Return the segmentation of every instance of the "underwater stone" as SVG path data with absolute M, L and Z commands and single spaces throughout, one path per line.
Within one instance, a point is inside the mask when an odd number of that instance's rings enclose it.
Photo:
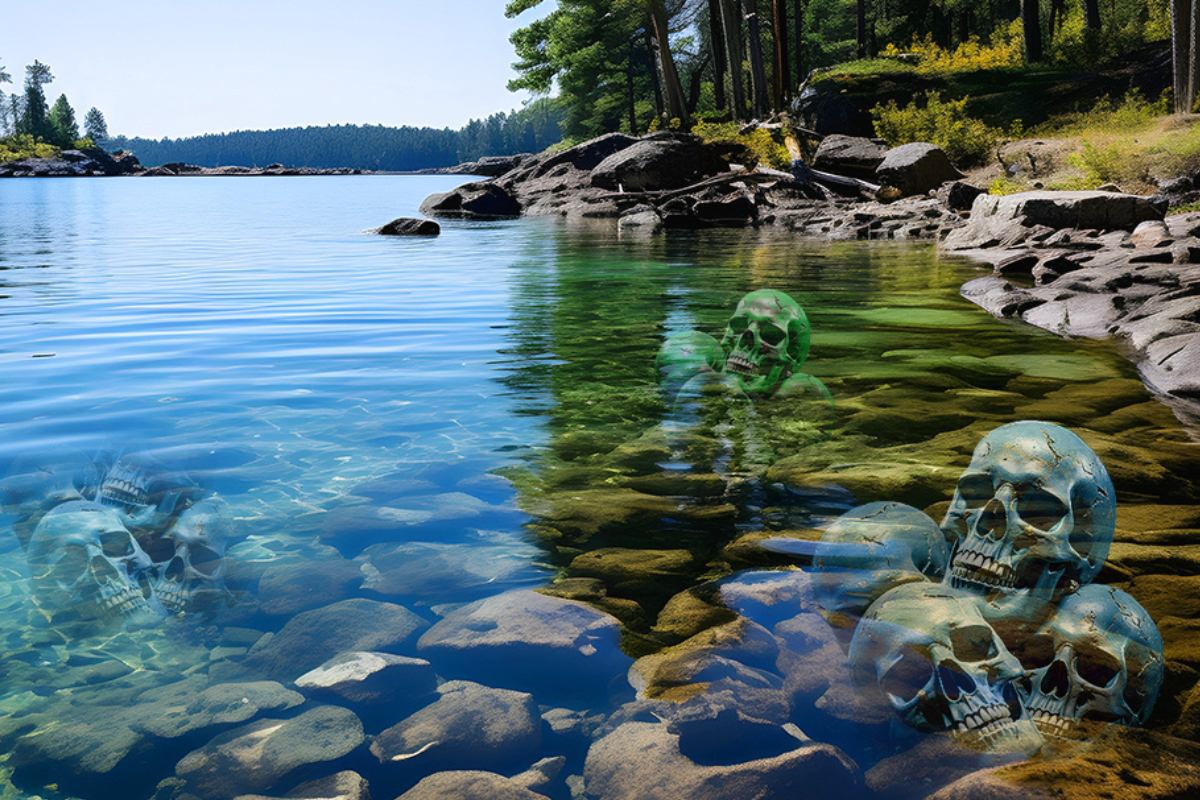
M 217 684 L 203 688 L 197 685 L 200 681 L 189 679 L 145 692 L 137 698 L 137 717 L 131 724 L 134 729 L 165 738 L 176 738 L 209 727 L 245 722 L 263 712 L 289 709 L 304 703 L 303 696 L 273 681 Z
M 326 777 L 304 783 L 288 791 L 284 797 L 302 800 L 371 800 L 367 781 L 355 771 L 345 770 Z M 263 795 L 239 795 L 233 800 L 277 800 Z
M 267 566 L 258 584 L 258 596 L 259 608 L 265 614 L 290 617 L 301 612 L 329 604 L 352 593 L 361 581 L 361 574 L 357 564 L 340 558 L 333 557 Z
M 514 538 L 507 544 L 474 543 L 452 544 L 419 542 L 371 545 L 359 558 L 363 588 L 386 595 L 410 597 L 440 597 L 487 594 L 518 584 L 541 583 L 546 577 L 545 571 L 534 567 L 533 563 L 543 552 Z
M 794 748 L 738 763 L 700 763 L 681 753 L 681 737 L 660 723 L 631 722 L 623 725 L 595 743 L 589 750 L 584 771 L 586 797 L 607 800 L 675 800 L 679 798 L 722 797 L 856 797 L 860 782 L 855 764 L 837 748 L 823 744 L 804 745 L 797 741 Z
M 770 629 L 783 620 L 793 618 L 798 612 L 817 610 L 812 576 L 804 571 L 794 570 L 766 570 L 742 572 L 723 580 L 720 587 L 720 597 L 728 607 L 743 616 Z
M 440 226 L 432 220 L 401 217 L 393 220 L 377 229 L 375 233 L 388 236 L 436 236 L 440 234 Z
M 222 734 L 182 758 L 175 767 L 176 776 L 185 781 L 187 791 L 207 800 L 231 798 L 243 793 L 271 789 L 301 767 L 336 760 L 350 753 L 364 741 L 362 725 L 354 714 L 346 709 L 330 706 L 319 706 L 291 719 L 264 719 Z
M 440 699 L 379 734 L 371 744 L 371 752 L 383 763 L 401 763 L 428 771 L 435 769 L 478 768 L 508 771 L 525 767 L 536 758 L 542 742 L 542 724 L 532 696 L 522 692 L 493 688 L 466 681 L 451 681 L 438 688 Z
M 409 645 L 428 624 L 412 612 L 396 604 L 363 599 L 349 599 L 297 615 L 277 633 L 262 640 L 252 648 L 243 663 L 245 667 L 282 681 L 290 681 L 341 652 L 356 650 L 377 650 L 391 652 Z
M 449 614 L 421 637 L 417 650 L 436 664 L 440 672 L 532 692 L 539 696 L 587 699 L 589 694 L 606 691 L 608 682 L 628 668 L 629 660 L 619 649 L 620 626 L 615 618 L 580 602 L 545 595 L 531 590 L 516 590 L 472 603 Z
M 361 652 L 342 653 L 296 679 L 295 684 L 298 688 L 316 693 L 328 693 L 354 704 L 382 704 L 390 706 L 419 703 L 422 697 L 431 697 L 436 691 L 437 679 L 429 661 L 383 653 Z
M 545 800 L 546 796 L 533 791 L 516 780 L 495 773 L 475 770 L 438 772 L 423 779 L 416 785 L 396 800 L 443 800 L 448 797 L 457 800 Z

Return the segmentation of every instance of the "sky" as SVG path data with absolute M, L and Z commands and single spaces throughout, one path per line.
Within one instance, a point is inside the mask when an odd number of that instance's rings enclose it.
M 0 63 L 12 74 L 15 88 L 24 79 L 24 66 L 36 59 L 50 66 L 56 80 L 46 88 L 49 102 L 65 92 L 80 119 L 94 105 L 106 115 L 110 133 L 157 138 L 236 130 L 345 123 L 460 127 L 470 119 L 519 107 L 530 96 L 506 90 L 515 58 L 508 34 L 554 7 L 551 1 L 513 21 L 504 17 L 505 0 L 126 0 L 116 5 L 58 0 L 48 20 L 44 3 L 4 2 L 0 20 Z

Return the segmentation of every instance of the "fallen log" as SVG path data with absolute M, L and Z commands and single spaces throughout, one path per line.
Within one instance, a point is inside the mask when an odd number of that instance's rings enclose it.
M 790 181 L 795 180 L 790 173 L 772 170 L 768 174 L 760 167 L 757 171 L 743 172 L 731 172 L 709 178 L 678 189 L 662 190 L 618 192 L 599 196 L 598 200 L 633 200 L 640 199 L 661 201 L 688 194 L 700 190 L 738 182 L 756 183 L 778 181 L 782 179 Z

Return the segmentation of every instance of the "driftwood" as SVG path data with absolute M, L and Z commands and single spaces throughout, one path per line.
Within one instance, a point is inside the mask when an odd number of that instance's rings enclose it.
M 801 183 L 817 183 L 844 195 L 851 196 L 857 196 L 864 195 L 872 197 L 880 190 L 881 186 L 859 179 L 813 169 L 801 161 L 797 160 L 792 163 L 790 172 L 760 168 L 760 171 L 780 177 L 789 177 Z
M 751 172 L 731 172 L 709 178 L 681 188 L 669 190 L 633 191 L 611 193 L 600 196 L 600 200 L 643 200 L 663 201 L 704 189 L 740 182 L 757 183 L 783 180 L 792 181 L 796 179 L 789 173 L 775 170 L 765 171 L 761 168 Z

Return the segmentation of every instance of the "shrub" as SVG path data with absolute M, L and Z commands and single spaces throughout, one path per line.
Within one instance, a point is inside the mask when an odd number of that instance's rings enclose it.
M 1002 176 L 995 179 L 989 184 L 988 193 L 992 195 L 1006 195 L 1018 193 L 1026 190 L 1028 188 L 1022 183 L 1006 176 Z
M 1023 37 L 1020 21 L 1016 20 L 1011 24 L 998 28 L 986 44 L 974 35 L 951 50 L 940 47 L 929 34 L 923 39 L 915 38 L 907 52 L 916 56 L 915 68 L 918 73 L 928 75 L 947 75 L 959 72 L 1019 68 L 1023 65 Z M 886 58 L 895 59 L 905 52 L 890 43 L 881 54 Z
M 738 144 L 746 148 L 754 155 L 758 162 L 769 166 L 782 169 L 790 166 L 791 157 L 787 149 L 771 135 L 770 131 L 760 127 L 748 133 L 741 133 L 739 124 L 730 122 L 715 122 L 699 121 L 692 127 L 692 132 L 706 142 L 726 142 Z
M 39 140 L 28 134 L 17 134 L 0 139 L 0 163 L 31 158 L 49 158 L 58 154 L 59 148 Z
M 1135 89 L 1130 89 L 1118 104 L 1109 96 L 1104 96 L 1088 111 L 1065 114 L 1055 118 L 1043 127 L 1046 132 L 1057 134 L 1084 133 L 1089 129 L 1099 129 L 1122 132 L 1149 126 L 1170 113 L 1170 102 L 1169 91 L 1164 91 L 1156 101 L 1149 101 Z
M 891 146 L 916 141 L 930 142 L 941 147 L 954 162 L 962 167 L 981 164 L 988 159 L 1003 135 L 1001 131 L 968 114 L 965 108 L 970 99 L 966 97 L 955 100 L 942 100 L 939 92 L 930 91 L 922 104 L 915 99 L 902 108 L 893 100 L 886 105 L 876 105 L 872 110 L 876 133 Z
M 1068 157 L 1068 163 L 1081 172 L 1078 188 L 1094 188 L 1106 183 L 1119 181 L 1128 174 L 1126 158 L 1117 146 L 1099 146 L 1085 140 L 1082 149 Z

